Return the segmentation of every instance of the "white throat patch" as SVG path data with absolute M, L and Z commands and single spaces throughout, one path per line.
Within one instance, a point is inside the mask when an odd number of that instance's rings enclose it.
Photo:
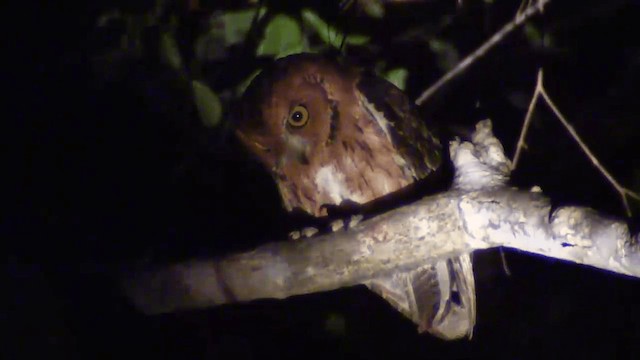
M 361 203 L 361 196 L 360 195 L 351 191 L 345 182 L 345 175 L 336 169 L 334 165 L 327 165 L 320 168 L 315 175 L 315 183 L 320 192 L 329 196 L 334 204 L 339 205 L 344 200 L 350 200 Z

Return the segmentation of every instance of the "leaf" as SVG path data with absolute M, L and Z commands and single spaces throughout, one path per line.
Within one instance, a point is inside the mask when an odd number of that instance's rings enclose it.
M 380 18 L 384 17 L 385 12 L 384 3 L 380 0 L 359 0 L 359 4 L 367 15 L 373 18 Z
M 459 61 L 459 54 L 457 50 L 453 44 L 449 42 L 435 38 L 429 40 L 429 47 L 436 55 L 438 65 L 442 70 L 447 71 L 453 68 Z
M 404 68 L 395 68 L 397 69 L 392 69 L 387 72 L 384 77 L 390 82 L 397 86 L 400 89 L 404 91 L 406 87 L 406 82 L 408 75 L 408 70 Z
M 339 48 L 345 35 L 340 31 L 331 26 L 321 18 L 313 11 L 308 9 L 304 9 L 301 14 L 305 24 L 313 28 L 316 33 L 325 43 L 334 47 Z M 354 34 L 349 34 L 346 38 L 345 43 L 349 45 L 366 45 L 370 40 L 369 36 Z
M 196 58 L 201 62 L 217 61 L 227 57 L 228 47 L 243 42 L 246 38 L 251 27 L 252 22 L 256 14 L 257 9 L 247 9 L 238 11 L 229 11 L 222 13 L 215 13 L 210 17 L 207 31 L 199 35 L 195 42 L 195 50 Z M 267 12 L 264 7 L 259 10 L 258 18 L 260 18 Z
M 196 58 L 201 62 L 217 61 L 228 57 L 228 47 L 245 41 L 256 13 L 257 9 L 253 8 L 237 11 L 229 11 L 222 13 L 213 14 L 210 18 L 207 31 L 199 35 L 195 42 L 195 50 Z M 258 18 L 261 18 L 267 12 L 263 6 L 259 11 Z
M 194 100 L 202 123 L 207 127 L 216 127 L 220 122 L 222 115 L 222 105 L 217 95 L 205 84 L 197 80 L 192 80 L 192 86 L 194 94 Z
M 175 70 L 181 71 L 183 62 L 180 52 L 172 32 L 167 31 L 163 31 L 160 36 L 160 44 L 159 48 L 161 61 Z
M 250 30 L 253 19 L 256 13 L 256 9 L 245 9 L 245 10 L 225 12 L 221 17 L 222 29 L 226 45 L 229 46 L 242 42 L 246 39 L 248 31 Z M 259 10 L 258 19 L 262 18 L 266 12 L 266 8 L 262 7 Z M 215 31 L 215 22 L 212 25 L 212 31 Z
M 296 20 L 286 15 L 280 14 L 273 18 L 266 27 L 264 37 L 257 49 L 257 56 L 266 55 L 273 56 L 277 58 L 293 54 L 302 52 L 306 49 L 306 45 L 300 25 Z
M 236 94 L 242 95 L 246 89 L 251 83 L 256 76 L 262 71 L 260 70 L 255 70 L 254 72 L 239 84 L 236 87 Z
M 533 25 L 527 22 L 524 26 L 524 32 L 525 36 L 530 44 L 535 47 L 537 47 L 542 46 L 543 42 L 543 36 L 539 29 L 537 28 Z

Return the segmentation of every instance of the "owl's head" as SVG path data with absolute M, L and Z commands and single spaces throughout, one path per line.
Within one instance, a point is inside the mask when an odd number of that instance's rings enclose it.
M 336 61 L 318 55 L 308 54 L 298 54 L 279 59 L 259 74 L 252 82 L 243 96 L 240 112 L 236 119 L 236 133 L 245 146 L 260 159 L 267 168 L 277 173 L 280 168 L 297 164 L 302 165 L 308 164 L 317 154 L 323 153 L 325 147 L 335 139 L 339 127 L 341 108 L 357 105 L 357 101 L 354 96 L 354 84 L 359 74 L 355 68 L 344 66 Z

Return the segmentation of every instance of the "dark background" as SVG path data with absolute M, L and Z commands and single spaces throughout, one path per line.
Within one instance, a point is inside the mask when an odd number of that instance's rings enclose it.
M 119 292 L 118 281 L 142 261 L 154 265 L 245 250 L 281 237 L 294 227 L 282 209 L 272 180 L 238 148 L 226 122 L 214 129 L 202 127 L 182 77 L 146 55 L 104 69 L 96 66 L 96 55 L 118 36 L 96 31 L 95 18 L 112 6 L 143 12 L 149 3 L 97 2 L 79 7 L 56 4 L 28 8 L 14 2 L 5 6 L 6 67 L 2 76 L 10 94 L 3 136 L 5 192 L 0 234 L 7 247 L 7 307 L 2 319 L 8 326 L 3 358 L 21 358 L 36 354 L 61 355 L 67 358 L 113 358 L 134 355 L 170 359 L 291 357 L 348 358 L 467 358 L 485 356 L 500 358 L 636 358 L 640 352 L 640 283 L 636 279 L 505 249 L 511 276 L 505 275 L 497 250 L 477 252 L 474 257 L 478 294 L 478 323 L 472 341 L 445 342 L 416 333 L 414 325 L 365 288 L 358 287 L 276 301 L 268 300 L 148 318 L 137 312 Z M 518 30 L 421 109 L 442 126 L 469 126 L 488 116 L 508 155 L 512 153 L 539 67 L 544 67 L 546 88 L 600 160 L 621 183 L 640 191 L 640 126 L 638 106 L 640 59 L 640 5 L 634 1 L 583 1 L 578 4 L 555 1 L 532 24 L 555 40 L 551 46 L 538 46 Z M 513 17 L 518 4 L 502 0 L 490 5 L 474 0 L 457 9 L 454 1 L 432 1 L 389 7 L 384 19 L 369 19 L 353 9 L 343 12 L 313 0 L 307 4 L 345 31 L 364 29 L 373 39 L 369 47 L 347 51 L 365 65 L 378 59 L 409 69 L 408 95 L 414 98 L 444 73 L 423 39 L 434 32 L 454 45 L 460 54 L 467 55 Z M 511 183 L 522 188 L 539 185 L 556 205 L 574 204 L 592 207 L 610 216 L 625 216 L 619 197 L 544 106 L 538 107 L 526 151 Z M 251 56 L 251 40 L 209 65 L 199 74 L 218 94 L 236 84 L 262 61 Z M 182 22 L 179 44 L 187 50 L 201 18 L 214 9 L 222 11 L 236 5 L 227 2 L 203 5 L 197 12 L 177 5 Z M 299 5 L 286 2 L 271 8 L 295 15 Z M 399 35 L 417 27 L 417 38 L 401 41 Z M 638 231 L 638 203 L 629 226 Z M 225 112 L 233 108 L 233 99 L 226 99 Z M 446 16 L 451 25 L 438 28 Z

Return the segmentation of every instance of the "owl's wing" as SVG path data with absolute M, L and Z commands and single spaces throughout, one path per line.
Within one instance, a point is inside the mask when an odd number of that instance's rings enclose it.
M 463 256 L 442 261 L 435 265 L 427 265 L 410 272 L 394 274 L 388 277 L 371 280 L 366 285 L 419 325 L 419 332 L 427 331 L 434 335 L 444 339 L 455 339 L 471 335 L 475 322 L 476 301 L 474 276 L 469 254 Z M 418 179 L 425 178 L 440 167 L 441 163 L 442 148 L 440 143 L 419 117 L 417 110 L 404 93 L 388 81 L 369 74 L 362 74 L 357 83 L 358 90 L 362 95 L 361 100 L 362 104 L 372 117 L 385 127 L 384 131 L 388 134 L 401 157 L 413 170 L 414 176 Z
M 386 127 L 385 132 L 389 134 L 395 147 L 404 160 L 410 163 L 415 172 L 418 179 L 422 179 L 440 167 L 442 160 L 442 147 L 439 141 L 427 127 L 424 121 L 420 117 L 415 106 L 401 90 L 391 83 L 371 74 L 363 73 L 356 84 L 358 90 L 363 96 L 365 109 L 373 113 L 380 112 L 383 116 Z
M 366 283 L 369 289 L 381 296 L 402 313 L 418 325 L 420 333 L 426 331 L 436 336 L 446 340 L 458 339 L 467 336 L 471 337 L 475 323 L 476 313 L 475 284 L 470 255 L 465 255 L 439 262 L 435 265 L 427 265 L 409 272 L 397 273 L 387 277 L 374 279 Z

